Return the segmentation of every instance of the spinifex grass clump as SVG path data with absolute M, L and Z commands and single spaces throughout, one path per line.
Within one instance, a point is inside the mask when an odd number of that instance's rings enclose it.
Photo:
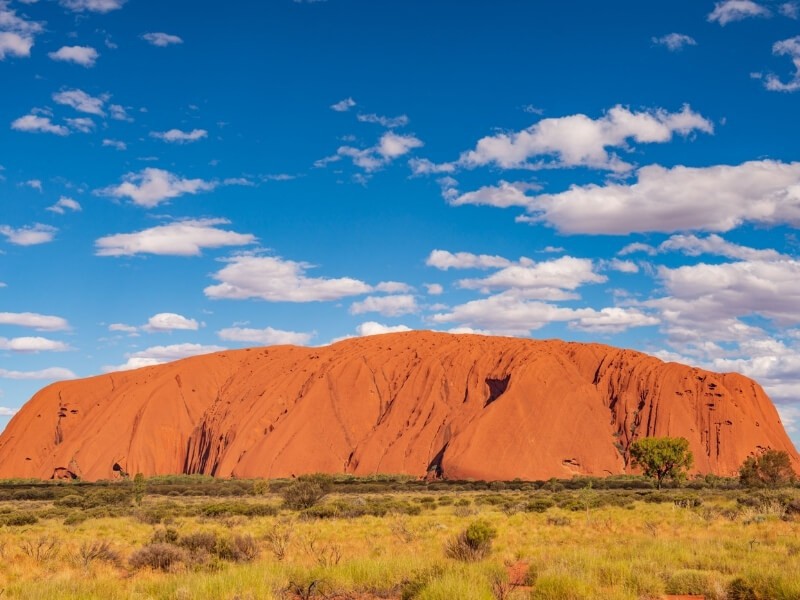
M 469 525 L 469 526 L 446 544 L 445 553 L 448 557 L 458 560 L 466 562 L 478 561 L 488 556 L 491 551 L 492 542 L 497 535 L 496 531 L 486 520 L 477 520 Z
M 260 551 L 259 543 L 249 534 L 235 534 L 231 536 L 222 536 L 213 531 L 196 531 L 181 535 L 175 528 L 163 528 L 155 531 L 149 543 L 132 554 L 129 560 L 131 567 L 135 569 L 149 568 L 154 570 L 171 571 L 182 565 L 197 567 L 212 566 L 220 561 L 239 563 L 251 562 L 258 558 Z
M 182 549 L 169 543 L 151 543 L 137 550 L 130 556 L 129 561 L 130 566 L 134 569 L 138 569 L 149 568 L 154 570 L 169 571 L 185 561 L 187 556 Z

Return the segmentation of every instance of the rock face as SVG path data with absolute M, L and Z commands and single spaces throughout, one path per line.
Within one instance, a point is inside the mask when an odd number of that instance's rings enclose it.
M 281 477 L 313 472 L 368 474 L 379 472 L 480 479 L 542 479 L 580 474 L 603 475 L 631 472 L 627 451 L 632 441 L 642 436 L 682 436 L 690 440 L 697 472 L 733 475 L 749 454 L 768 448 L 787 451 L 798 469 L 800 460 L 772 404 L 758 384 L 739 374 L 718 374 L 603 345 L 425 332 L 412 332 L 351 339 L 323 348 L 280 346 L 222 352 L 136 370 L 53 384 L 36 394 L 11 421 L 0 438 L 0 477 L 110 479 L 123 474 L 199 473 L 225 477 Z

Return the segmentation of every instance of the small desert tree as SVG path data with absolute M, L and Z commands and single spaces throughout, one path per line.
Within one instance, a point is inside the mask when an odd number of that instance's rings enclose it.
M 635 441 L 630 447 L 630 453 L 636 465 L 642 468 L 645 475 L 656 479 L 657 488 L 660 489 L 665 479 L 679 481 L 686 477 L 686 472 L 693 466 L 693 456 L 689 448 L 689 441 L 684 438 L 671 438 L 667 437 L 661 438 L 649 437 Z
M 321 501 L 328 493 L 330 486 L 331 478 L 322 474 L 312 474 L 301 476 L 279 491 L 284 501 L 284 506 L 293 510 L 303 510 L 312 507 Z
M 739 470 L 740 484 L 746 487 L 767 487 L 774 488 L 789 485 L 797 479 L 791 464 L 791 458 L 787 452 L 770 449 L 757 456 L 749 456 L 744 462 Z

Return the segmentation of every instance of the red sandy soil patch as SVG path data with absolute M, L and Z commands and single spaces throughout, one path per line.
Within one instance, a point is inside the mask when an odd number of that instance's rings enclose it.
M 517 589 L 533 589 L 528 586 L 528 577 L 529 563 L 526 561 L 519 561 L 507 566 L 507 572 L 509 585 Z

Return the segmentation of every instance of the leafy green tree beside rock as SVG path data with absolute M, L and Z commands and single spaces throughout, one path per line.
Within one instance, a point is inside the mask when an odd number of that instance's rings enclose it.
M 797 477 L 791 465 L 791 458 L 787 452 L 769 449 L 757 456 L 749 456 L 742 465 L 739 472 L 740 484 L 746 487 L 764 487 L 775 488 L 789 485 L 795 482 Z
M 666 437 L 660 438 L 648 437 L 635 441 L 630 447 L 630 453 L 635 465 L 640 467 L 645 475 L 654 478 L 658 489 L 660 489 L 665 479 L 680 481 L 684 479 L 688 471 L 693 465 L 693 456 L 689 448 L 689 441 L 684 438 L 672 438 Z

